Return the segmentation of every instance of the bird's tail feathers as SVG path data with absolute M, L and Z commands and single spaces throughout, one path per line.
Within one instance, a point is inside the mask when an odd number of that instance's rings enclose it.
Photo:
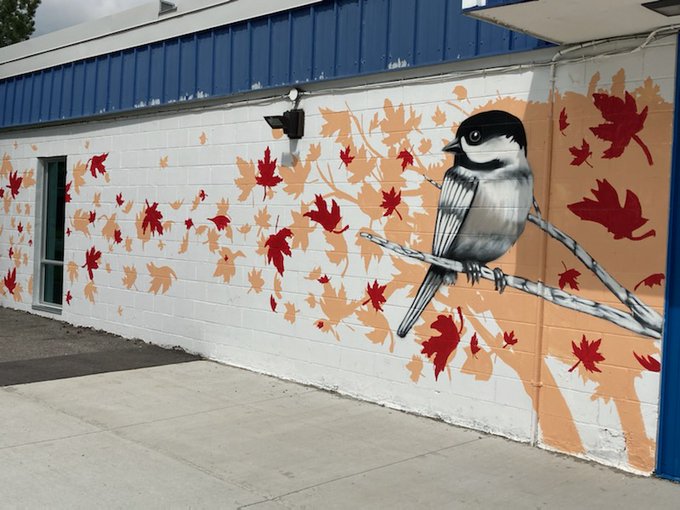
M 418 291 L 414 300 L 401 323 L 397 331 L 397 335 L 403 338 L 409 332 L 440 287 L 444 281 L 446 273 L 440 269 L 431 267 L 428 271 Z

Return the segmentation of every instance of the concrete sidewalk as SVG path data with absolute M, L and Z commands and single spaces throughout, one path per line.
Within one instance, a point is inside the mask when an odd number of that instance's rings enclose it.
M 328 509 L 502 508 L 677 509 L 680 505 L 680 485 L 656 479 L 637 477 L 501 439 L 346 398 L 304 386 L 202 360 L 18 385 L 0 387 L 0 508 L 100 509 L 105 508 Z

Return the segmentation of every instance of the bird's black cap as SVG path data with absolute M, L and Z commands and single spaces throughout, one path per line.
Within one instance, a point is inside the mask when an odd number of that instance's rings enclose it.
M 527 140 L 525 130 L 521 120 L 515 116 L 507 112 L 499 110 L 492 110 L 479 113 L 472 116 L 463 121 L 456 132 L 456 139 L 444 149 L 449 151 L 456 152 L 455 147 L 459 147 L 459 141 L 464 137 L 468 144 L 475 145 L 497 136 L 505 136 L 510 137 L 516 141 L 524 150 L 526 155 L 527 145 Z

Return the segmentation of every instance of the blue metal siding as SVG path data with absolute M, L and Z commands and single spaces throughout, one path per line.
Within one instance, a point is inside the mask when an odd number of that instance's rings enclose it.
M 677 262 L 680 256 L 680 107 L 680 79 L 676 71 L 680 68 L 680 36 L 678 36 L 678 48 L 676 54 L 675 106 L 674 119 L 669 213 L 666 281 L 665 319 L 663 336 L 661 366 L 661 382 L 656 475 L 680 482 L 680 308 L 680 273 Z
M 381 72 L 397 67 L 429 65 L 546 47 L 548 43 L 461 15 L 460 1 L 440 0 L 325 0 L 320 3 L 300 8 L 78 61 L 18 76 L 0 80 L 0 128 L 88 116 L 210 96 L 226 96 L 259 88 L 267 88 Z

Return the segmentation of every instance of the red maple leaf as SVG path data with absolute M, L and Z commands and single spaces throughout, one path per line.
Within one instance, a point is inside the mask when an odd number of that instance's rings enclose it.
M 70 237 L 71 233 L 71 231 L 69 227 L 68 229 L 67 227 L 66 232 L 67 237 Z
M 21 222 L 19 222 L 17 226 L 17 229 L 19 233 L 22 233 L 23 231 L 23 226 Z
M 164 217 L 161 212 L 157 210 L 159 204 L 155 202 L 150 206 L 147 199 L 146 201 L 146 207 L 142 224 L 142 230 L 145 234 L 147 227 L 149 227 L 152 234 L 158 233 L 159 235 L 163 235 L 163 227 L 160 220 Z
M 318 320 L 315 324 L 315 325 L 318 329 L 322 329 L 324 326 L 324 322 L 322 320 Z
M 589 145 L 585 139 L 582 139 L 582 146 L 579 148 L 575 146 L 570 147 L 569 150 L 574 158 L 570 164 L 574 166 L 579 166 L 585 162 L 589 167 L 593 168 L 592 164 L 591 164 L 586 160 L 593 155 Z
M 120 244 L 123 240 L 122 237 L 122 233 L 120 229 L 116 229 L 114 232 L 114 241 L 116 244 Z
M 476 354 L 482 349 L 479 345 L 478 338 L 476 332 L 475 332 L 472 337 L 470 343 L 470 347 L 472 355 L 476 358 Z
M 93 270 L 98 269 L 99 267 L 98 263 L 102 253 L 93 246 L 86 253 L 86 258 L 85 263 L 82 267 L 84 268 L 87 267 L 88 275 L 90 280 L 94 279 L 93 278 Z
M 635 98 L 625 91 L 625 100 L 618 97 L 599 93 L 593 94 L 594 104 L 601 113 L 603 118 L 606 122 L 590 129 L 596 136 L 602 140 L 610 142 L 610 146 L 602 153 L 605 160 L 621 156 L 624 150 L 629 144 L 631 139 L 637 143 L 643 151 L 650 166 L 653 164 L 652 156 L 648 148 L 643 141 L 639 138 L 638 133 L 643 129 L 648 110 L 646 105 L 642 111 L 638 113 Z
M 194 226 L 193 220 L 190 218 L 189 218 L 184 222 L 187 230 Z
M 96 211 L 94 210 L 89 212 L 89 223 L 91 224 L 95 222 L 96 218 Z
M 644 356 L 646 355 L 639 355 L 633 351 L 633 355 L 640 364 L 643 367 L 647 370 L 654 372 L 660 372 L 661 367 L 660 362 L 650 355 Z
M 123 195 L 122 192 L 120 193 L 118 193 L 115 198 L 116 200 L 117 206 L 122 206 L 124 203 Z
M 568 269 L 562 260 L 562 264 L 565 270 L 564 272 L 558 274 L 559 278 L 559 287 L 563 290 L 568 283 L 571 289 L 579 290 L 579 286 L 577 278 L 582 274 L 574 268 Z
M 635 237 L 632 233 L 649 221 L 642 216 L 641 205 L 637 195 L 630 190 L 626 190 L 626 197 L 625 204 L 621 207 L 617 192 L 607 180 L 597 180 L 598 190 L 590 189 L 596 200 L 584 197 L 583 201 L 567 205 L 568 209 L 584 220 L 599 223 L 607 228 L 608 232 L 612 233 L 615 239 L 621 239 L 625 238 L 636 241 L 657 235 L 654 229 Z
M 503 335 L 504 344 L 501 348 L 505 348 L 508 346 L 513 346 L 518 343 L 518 338 L 514 336 L 516 335 L 515 334 L 513 329 L 510 333 L 504 332 Z
M 68 290 L 66 294 L 65 299 L 68 305 L 70 305 L 71 304 L 72 296 L 70 292 L 70 290 Z
M 29 239 L 28 244 L 30 246 L 34 245 L 33 244 L 33 243 L 32 239 Z
M 202 202 L 203 201 L 206 199 L 207 195 L 203 189 L 202 189 L 200 190 L 199 191 L 199 196 Z
M 271 154 L 268 146 L 265 151 L 263 160 L 258 160 L 258 167 L 259 173 L 256 177 L 256 183 L 264 187 L 264 195 L 263 200 L 266 199 L 267 188 L 272 188 L 283 180 L 281 177 L 275 174 L 277 159 L 271 160 L 270 158 Z
M 108 157 L 108 153 L 104 153 L 102 154 L 93 156 L 90 160 L 91 164 L 90 165 L 90 170 L 93 177 L 97 178 L 97 171 L 101 174 L 106 174 L 106 169 L 104 163 Z
M 414 160 L 413 156 L 408 150 L 404 149 L 398 154 L 397 159 L 402 159 L 401 165 L 403 171 L 407 166 L 408 166 L 413 164 Z
M 286 238 L 294 236 L 292 232 L 289 228 L 283 228 L 278 232 L 269 236 L 269 237 L 265 243 L 265 247 L 268 248 L 267 255 L 267 261 L 275 266 L 279 273 L 283 276 L 284 272 L 284 255 L 291 256 L 291 249 Z
M 321 224 L 325 231 L 339 234 L 344 232 L 350 227 L 347 225 L 341 230 L 336 230 L 336 228 L 342 219 L 339 206 L 335 200 L 332 200 L 330 212 L 328 209 L 328 204 L 321 194 L 315 195 L 314 204 L 318 210 L 311 210 L 304 214 L 305 217 L 309 217 L 311 220 Z
M 324 275 L 319 278 L 318 279 L 317 281 L 322 284 L 328 283 L 330 280 L 330 278 L 326 275 Z
M 646 286 L 651 288 L 655 285 L 661 285 L 665 277 L 663 273 L 655 273 L 645 278 L 638 283 L 634 288 L 636 291 L 640 286 L 644 284 Z
M 9 293 L 13 295 L 14 291 L 16 287 L 16 267 L 11 271 L 8 268 L 7 275 L 3 278 L 3 282 Z
M 14 253 L 13 249 L 14 248 L 10 246 L 8 253 L 10 259 L 12 258 Z
M 373 284 L 367 284 L 367 289 L 368 299 L 361 304 L 365 305 L 370 302 L 373 307 L 376 311 L 383 311 L 382 304 L 386 302 L 386 298 L 384 296 L 384 292 L 387 285 L 379 285 L 376 279 Z
M 590 341 L 588 341 L 584 334 L 578 347 L 574 341 L 572 341 L 573 354 L 579 359 L 569 370 L 570 373 L 582 362 L 585 369 L 590 372 L 602 372 L 596 365 L 596 363 L 606 360 L 598 350 L 601 343 L 601 339 Z
M 270 298 L 270 305 L 273 312 L 276 312 L 277 304 L 277 303 L 273 295 L 271 295 Z
M 0 188 L 0 199 L 4 198 L 4 188 Z
M 66 182 L 64 194 L 64 199 L 65 203 L 67 203 L 71 202 L 71 196 L 69 192 L 72 184 L 72 181 Z
M 393 186 L 389 192 L 382 191 L 383 200 L 380 206 L 385 209 L 383 216 L 390 216 L 394 212 L 396 212 L 400 220 L 403 220 L 402 216 L 396 208 L 401 202 L 401 191 L 397 192 Z
M 222 231 L 223 230 L 228 226 L 231 221 L 227 216 L 221 215 L 219 215 L 212 218 L 207 218 L 211 221 L 216 225 L 218 231 Z
M 460 328 L 457 328 L 452 315 L 438 315 L 436 320 L 429 327 L 441 333 L 440 335 L 431 337 L 423 342 L 421 353 L 426 355 L 434 363 L 435 380 L 437 380 L 438 376 L 446 367 L 449 358 L 460 342 L 460 335 L 463 329 L 464 321 L 461 308 L 457 306 L 457 310 L 460 320 Z
M 9 173 L 9 184 L 5 187 L 9 189 L 14 200 L 19 193 L 20 189 L 23 179 L 23 177 L 18 176 L 18 172 L 14 171 Z
M 559 127 L 560 131 L 563 136 L 566 136 L 564 132 L 569 125 L 568 121 L 568 117 L 566 112 L 566 108 L 563 108 L 560 113 L 559 120 Z
M 340 158 L 347 168 L 348 167 L 355 157 L 350 155 L 350 148 L 348 145 L 344 152 L 341 148 L 340 153 Z

